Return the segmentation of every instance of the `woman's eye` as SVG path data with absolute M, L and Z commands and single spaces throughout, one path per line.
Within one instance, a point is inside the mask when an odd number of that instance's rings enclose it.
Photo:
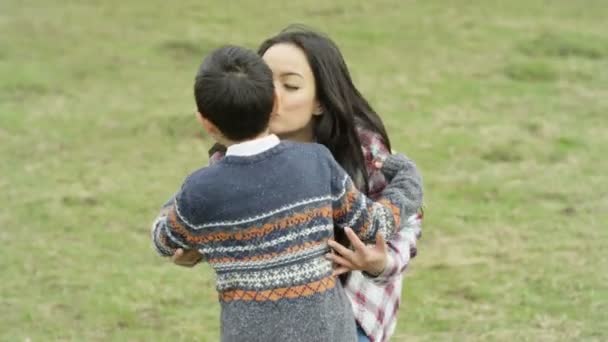
M 284 84 L 285 89 L 290 90 L 295 90 L 299 89 L 299 87 L 294 85 L 286 84 Z

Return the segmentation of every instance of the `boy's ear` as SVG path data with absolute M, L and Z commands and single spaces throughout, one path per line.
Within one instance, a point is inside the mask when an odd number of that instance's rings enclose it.
M 206 132 L 212 136 L 217 136 L 219 132 L 218 128 L 210 121 L 204 117 L 201 113 L 197 112 L 196 111 L 196 116 L 198 120 L 201 124 Z

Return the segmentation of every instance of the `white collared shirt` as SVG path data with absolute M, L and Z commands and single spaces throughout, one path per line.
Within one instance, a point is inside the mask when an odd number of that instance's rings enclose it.
M 275 134 L 271 134 L 260 138 L 250 140 L 236 144 L 231 145 L 227 148 L 226 152 L 226 156 L 250 156 L 261 153 L 274 147 L 280 143 L 279 138 Z

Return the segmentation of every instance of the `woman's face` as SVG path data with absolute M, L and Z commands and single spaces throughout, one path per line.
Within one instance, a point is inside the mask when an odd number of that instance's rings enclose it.
M 305 54 L 299 47 L 288 43 L 280 43 L 271 47 L 264 53 L 263 58 L 273 72 L 274 83 L 278 98 L 278 102 L 276 111 L 271 118 L 269 126 L 271 132 L 278 135 L 282 138 L 300 141 L 313 141 L 313 116 L 318 115 L 322 112 L 316 97 L 315 79 Z

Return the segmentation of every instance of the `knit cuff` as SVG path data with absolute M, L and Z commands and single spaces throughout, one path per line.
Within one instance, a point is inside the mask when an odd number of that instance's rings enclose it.
M 407 168 L 411 167 L 412 161 L 403 155 L 401 154 L 390 154 L 383 162 L 382 171 L 389 181 L 390 181 L 398 172 Z

